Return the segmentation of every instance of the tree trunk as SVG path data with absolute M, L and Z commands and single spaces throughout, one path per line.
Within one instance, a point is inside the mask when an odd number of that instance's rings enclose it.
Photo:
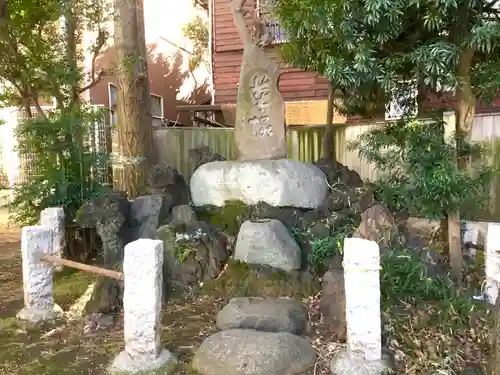
M 129 198 L 137 197 L 143 192 L 149 167 L 153 160 L 151 103 L 147 69 L 148 59 L 145 38 L 144 13 L 143 0 L 115 0 L 116 19 L 115 24 L 115 40 L 118 58 L 118 98 L 117 102 L 118 120 L 118 136 L 119 152 L 121 160 L 118 159 L 117 188 L 128 193 Z
M 336 152 L 335 147 L 336 136 L 335 131 L 333 124 L 334 112 L 334 102 L 335 98 L 333 85 L 330 82 L 329 86 L 328 101 L 327 112 L 327 116 L 326 120 L 327 130 L 324 138 L 323 149 L 324 157 L 331 161 L 335 161 L 336 157 L 335 152 Z
M 462 133 L 468 140 L 470 138 L 475 111 L 475 99 L 473 95 L 470 80 L 470 68 L 472 64 L 472 59 L 474 55 L 474 50 L 469 48 L 461 52 L 457 71 L 457 75 L 459 82 L 456 93 L 457 103 L 455 108 L 456 112 L 456 117 L 455 130 L 457 134 Z M 460 211 L 448 213 L 448 230 L 449 250 L 452 273 L 456 280 L 460 282 L 462 267 L 462 252 L 460 232 Z M 464 158 L 459 158 L 457 153 L 457 166 L 459 170 L 465 170 L 468 166 L 468 161 Z

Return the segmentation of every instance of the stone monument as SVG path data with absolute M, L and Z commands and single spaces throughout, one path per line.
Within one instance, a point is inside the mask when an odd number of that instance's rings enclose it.
M 237 200 L 249 205 L 263 202 L 276 207 L 291 207 L 313 209 L 319 207 L 329 192 L 324 173 L 315 165 L 287 159 L 287 145 L 285 131 L 284 102 L 277 88 L 278 74 L 278 67 L 265 53 L 259 43 L 259 39 L 252 35 L 247 28 L 243 6 L 244 0 L 234 0 L 231 7 L 237 30 L 244 43 L 244 52 L 238 92 L 235 128 L 235 135 L 239 156 L 238 161 L 213 161 L 200 166 L 193 174 L 190 181 L 191 197 L 195 206 L 211 205 L 222 206 L 229 200 Z
M 279 73 L 277 65 L 269 58 L 258 44 L 256 37 L 251 35 L 245 23 L 243 7 L 243 0 L 236 0 L 231 7 L 237 30 L 244 43 L 243 60 L 240 73 L 240 79 L 237 98 L 237 104 L 235 126 L 235 136 L 240 160 L 277 159 L 287 157 L 287 149 L 285 125 L 285 107 L 284 102 L 278 90 L 278 79 Z

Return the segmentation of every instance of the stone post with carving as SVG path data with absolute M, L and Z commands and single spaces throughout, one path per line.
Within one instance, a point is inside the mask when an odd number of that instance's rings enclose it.
M 344 272 L 346 304 L 347 338 L 347 348 L 339 353 L 332 362 L 331 367 L 333 373 L 337 375 L 348 375 L 352 374 L 363 375 L 370 375 L 381 374 L 389 367 L 382 359 L 380 303 L 380 282 L 379 278 L 380 260 L 379 246 L 376 242 L 358 238 L 345 238 L 344 243 Z
M 123 270 L 124 276 L 124 295 L 123 299 L 124 317 L 124 328 L 125 348 L 114 360 L 109 368 L 109 373 L 113 374 L 132 373 L 142 373 L 160 370 L 162 374 L 171 374 L 175 369 L 177 362 L 176 358 L 167 350 L 161 348 L 161 332 L 163 273 L 163 242 L 159 240 L 145 239 L 140 239 L 125 245 Z

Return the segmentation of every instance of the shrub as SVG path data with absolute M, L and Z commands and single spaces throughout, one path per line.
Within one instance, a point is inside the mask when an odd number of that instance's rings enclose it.
M 406 212 L 413 216 L 431 219 L 442 219 L 447 212 L 468 209 L 474 208 L 477 213 L 488 204 L 487 194 L 494 172 L 494 168 L 486 166 L 482 161 L 487 150 L 478 143 L 467 142 L 462 135 L 455 135 L 459 149 L 444 141 L 444 125 L 442 121 L 426 122 L 415 120 L 388 123 L 385 127 L 364 133 L 355 141 L 348 145 L 349 149 L 358 151 L 359 155 L 375 165 L 381 172 L 380 178 L 372 184 L 377 198 L 393 212 Z M 471 157 L 474 161 L 474 168 L 468 171 L 457 170 L 455 161 L 457 152 L 460 157 Z
M 47 113 L 46 117 L 39 116 L 25 121 L 18 126 L 16 133 L 20 157 L 29 161 L 25 181 L 14 187 L 15 196 L 11 206 L 11 219 L 19 225 L 31 225 L 37 223 L 42 209 L 53 206 L 64 206 L 68 219 L 73 219 L 76 211 L 84 201 L 107 191 L 106 156 L 95 149 L 91 130 L 95 129 L 96 121 L 102 120 L 102 113 L 89 109 L 81 109 L 76 112 L 67 113 L 60 111 L 55 111 Z

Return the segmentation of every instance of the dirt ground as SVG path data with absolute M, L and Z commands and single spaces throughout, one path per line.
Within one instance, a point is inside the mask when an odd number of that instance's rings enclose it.
M 17 321 L 14 316 L 23 307 L 22 275 L 20 253 L 20 230 L 13 228 L 0 228 L 0 375 L 58 375 L 62 374 L 83 375 L 98 375 L 106 373 L 105 369 L 115 355 L 123 349 L 123 317 L 118 317 L 116 327 L 89 333 L 84 331 L 85 321 L 63 322 L 53 326 L 37 327 L 30 327 Z M 181 364 L 175 374 L 182 375 L 192 375 L 196 373 L 190 369 L 189 363 L 194 351 L 205 337 L 214 331 L 215 316 L 226 301 L 212 297 L 203 297 L 169 304 L 164 309 L 162 340 L 163 345 L 179 357 Z M 319 356 L 318 362 L 309 374 L 317 375 L 329 373 L 328 366 L 332 354 L 338 347 L 332 334 L 320 322 L 316 307 L 317 300 L 310 299 L 311 315 L 310 340 L 318 350 Z M 54 299 L 63 309 L 67 309 L 87 288 L 94 280 L 93 276 L 67 269 L 54 275 Z

